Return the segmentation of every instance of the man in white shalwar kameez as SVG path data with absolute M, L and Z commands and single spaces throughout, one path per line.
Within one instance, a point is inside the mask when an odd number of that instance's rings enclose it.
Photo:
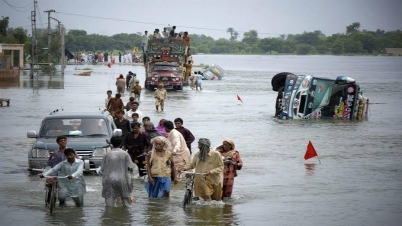
M 185 140 L 183 136 L 178 130 L 174 129 L 174 125 L 172 121 L 165 121 L 163 125 L 164 125 L 165 130 L 168 134 L 168 137 L 167 137 L 171 144 L 171 150 L 173 157 L 174 165 L 176 169 L 181 169 L 191 161 L 191 156 Z M 176 175 L 179 176 L 179 174 Z
M 120 148 L 122 145 L 122 138 L 119 136 L 113 136 L 111 139 L 111 144 L 113 145 L 113 149 L 104 156 L 101 168 L 102 180 L 103 189 L 102 190 L 102 196 L 105 200 L 106 206 L 115 206 L 116 201 L 117 197 L 121 198 L 123 206 L 129 206 L 132 204 L 132 200 L 131 193 L 133 189 L 133 183 L 132 185 L 129 169 L 133 169 L 135 165 L 132 161 L 128 153 L 124 151 Z

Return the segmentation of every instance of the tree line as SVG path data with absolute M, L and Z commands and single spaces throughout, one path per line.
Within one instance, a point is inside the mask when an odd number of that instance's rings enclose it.
M 330 36 L 326 36 L 319 30 L 297 34 L 280 35 L 279 37 L 263 38 L 259 38 L 257 30 L 252 30 L 243 33 L 242 39 L 239 38 L 239 33 L 232 27 L 227 29 L 229 39 L 221 38 L 216 40 L 209 36 L 197 34 L 190 34 L 191 40 L 191 52 L 194 54 L 200 53 L 209 54 L 292 54 L 301 55 L 318 54 L 341 55 L 359 55 L 380 54 L 385 52 L 385 48 L 402 48 L 402 31 L 400 30 L 386 32 L 380 29 L 375 31 L 361 30 L 360 23 L 356 22 L 346 27 L 345 33 L 334 34 Z M 89 34 L 85 31 L 72 29 L 67 32 L 65 39 L 65 46 L 71 52 L 76 53 L 80 52 L 93 53 L 98 51 L 112 53 L 117 55 L 119 51 L 123 54 L 125 52 L 132 52 L 134 47 L 141 47 L 142 37 L 142 33 L 122 33 L 109 36 L 94 34 Z M 0 43 L 14 43 L 25 44 L 26 54 L 30 53 L 32 38 L 27 36 L 27 31 L 22 28 L 8 28 L 8 17 L 0 19 Z M 47 29 L 37 29 L 37 46 L 39 57 L 39 62 L 47 62 L 47 50 L 51 51 L 54 61 L 57 62 L 60 56 L 60 47 L 59 43 L 60 39 L 57 29 L 52 29 L 52 44 L 49 50 L 47 48 Z

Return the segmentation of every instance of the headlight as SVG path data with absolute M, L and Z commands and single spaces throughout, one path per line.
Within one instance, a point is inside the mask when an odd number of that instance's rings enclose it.
M 107 152 L 106 148 L 96 148 L 93 152 L 93 157 L 103 157 L 106 153 Z
M 48 158 L 49 156 L 49 151 L 46 149 L 32 149 L 31 152 L 32 157 L 37 158 Z

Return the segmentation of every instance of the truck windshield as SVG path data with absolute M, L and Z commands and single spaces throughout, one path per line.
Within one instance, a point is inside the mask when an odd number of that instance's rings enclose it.
M 178 67 L 166 65 L 154 65 L 153 70 L 157 70 L 158 71 L 162 70 L 171 71 L 176 71 L 174 72 L 178 71 L 177 68 Z

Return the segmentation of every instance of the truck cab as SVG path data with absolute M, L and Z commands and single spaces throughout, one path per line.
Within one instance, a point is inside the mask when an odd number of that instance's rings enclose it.
M 145 55 L 145 74 L 146 74 L 144 87 L 149 90 L 153 90 L 156 89 L 159 83 L 163 83 L 166 90 L 183 90 L 183 62 L 185 62 L 185 46 L 183 40 L 179 39 L 169 38 L 161 38 L 159 39 L 153 39 L 149 41 Z

